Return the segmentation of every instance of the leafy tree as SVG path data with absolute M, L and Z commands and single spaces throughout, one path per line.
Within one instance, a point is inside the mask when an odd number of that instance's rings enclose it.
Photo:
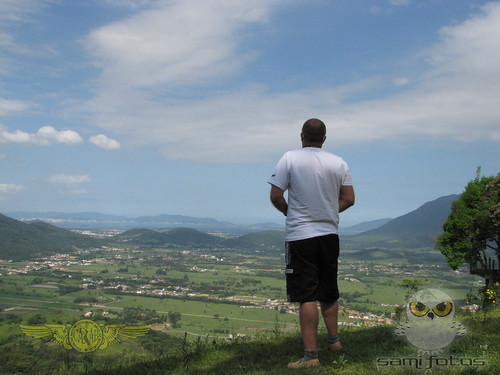
M 181 313 L 177 312 L 169 312 L 168 314 L 168 318 L 173 327 L 175 328 L 179 327 L 179 325 L 178 323 L 181 319 Z
M 32 317 L 28 320 L 28 324 L 30 325 L 34 325 L 43 324 L 47 322 L 46 318 L 39 314 L 36 314 L 36 315 Z
M 160 268 L 156 270 L 156 275 L 162 275 L 166 276 L 167 274 L 167 269 L 165 268 Z
M 452 211 L 442 226 L 444 231 L 437 239 L 436 246 L 446 258 L 451 268 L 455 269 L 466 262 L 473 268 L 479 263 L 481 269 L 487 269 L 492 267 L 488 264 L 488 253 L 494 252 L 500 263 L 499 245 L 500 239 L 500 173 L 495 177 L 480 176 L 480 168 L 478 168 L 476 178 L 468 183 L 462 195 L 452 205 Z
M 32 282 L 32 284 L 42 284 L 44 281 L 42 277 L 35 277 Z

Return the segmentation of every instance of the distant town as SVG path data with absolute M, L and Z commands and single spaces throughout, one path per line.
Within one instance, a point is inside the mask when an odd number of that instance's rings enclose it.
M 195 263 L 184 269 L 184 281 L 177 284 L 165 280 L 166 271 L 159 267 L 156 275 L 134 275 L 126 268 L 118 268 L 112 278 L 107 277 L 109 266 L 149 261 L 142 251 L 119 247 L 103 246 L 98 249 L 80 251 L 70 254 L 57 254 L 34 261 L 17 264 L 7 261 L 2 261 L 1 273 L 6 276 L 36 274 L 48 271 L 60 278 L 60 282 L 51 281 L 44 284 L 32 284 L 32 288 L 58 289 L 60 285 L 65 285 L 64 279 L 78 278 L 78 290 L 101 290 L 116 296 L 128 295 L 195 300 L 237 304 L 241 309 L 261 309 L 274 310 L 286 314 L 298 314 L 298 305 L 281 299 L 264 297 L 255 295 L 243 296 L 236 295 L 222 296 L 216 291 L 212 292 L 198 286 L 192 286 L 187 283 L 188 275 L 210 273 L 217 273 L 219 269 L 218 265 L 222 265 L 234 275 L 254 275 L 259 272 L 281 273 L 282 269 L 276 266 L 268 269 L 253 269 L 248 262 L 227 262 L 223 254 L 213 254 L 197 251 L 183 250 L 178 252 L 180 256 L 187 257 Z M 363 285 L 362 279 L 372 277 L 381 277 L 399 279 L 406 278 L 426 278 L 431 273 L 449 271 L 443 269 L 441 265 L 412 265 L 389 263 L 379 263 L 350 260 L 342 260 L 340 280 L 353 286 L 355 292 L 345 293 L 353 299 L 364 296 L 366 292 L 356 290 L 356 285 Z M 340 308 L 341 318 L 339 324 L 345 326 L 368 326 L 389 325 L 394 323 L 395 308 L 399 307 L 400 303 L 382 303 L 377 304 L 386 311 L 394 311 L 390 313 L 376 313 L 358 310 L 341 303 Z M 80 231 L 91 236 L 112 236 L 116 231 Z M 90 307 L 94 306 L 102 308 L 102 301 L 96 300 L 91 302 L 84 301 L 80 304 Z M 453 273 L 458 276 L 468 275 L 468 271 L 463 267 Z M 461 308 L 473 311 L 477 310 L 477 305 L 465 305 Z M 94 257 L 93 253 L 100 255 Z

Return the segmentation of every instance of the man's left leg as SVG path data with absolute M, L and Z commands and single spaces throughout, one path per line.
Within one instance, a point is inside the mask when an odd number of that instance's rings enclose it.
M 316 302 L 306 302 L 300 304 L 299 317 L 304 348 L 304 350 L 309 351 L 317 351 L 317 332 L 319 320 L 318 308 Z
M 328 349 L 335 351 L 340 351 L 343 349 L 338 338 L 338 302 L 339 294 L 337 277 L 338 273 L 339 240 L 338 235 L 334 234 L 320 237 L 322 253 L 319 276 L 320 284 L 320 291 L 319 298 L 321 306 L 322 314 L 328 333 Z
M 317 348 L 317 332 L 319 321 L 319 314 L 316 299 L 318 281 L 317 278 L 317 250 L 318 246 L 315 238 L 300 240 L 288 242 L 287 261 L 287 293 L 289 301 L 294 302 L 300 302 L 299 318 L 304 348 L 304 356 L 298 362 L 292 362 L 288 364 L 288 368 L 300 368 L 305 367 L 318 366 L 319 362 Z
M 317 348 L 317 332 L 319 320 L 319 314 L 316 302 L 304 302 L 300 304 L 299 315 L 304 350 L 304 357 L 300 360 L 296 362 L 292 362 L 288 364 L 288 368 L 301 368 L 305 367 L 318 366 L 319 364 Z

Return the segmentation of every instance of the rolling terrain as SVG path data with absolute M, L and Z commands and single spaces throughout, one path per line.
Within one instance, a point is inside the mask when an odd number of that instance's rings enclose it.
M 148 247 L 195 248 L 215 249 L 219 248 L 228 249 L 232 248 L 251 251 L 282 252 L 284 247 L 284 234 L 282 230 L 263 230 L 226 238 L 188 227 L 176 227 L 159 230 L 144 227 L 131 229 L 105 239 L 97 239 L 86 236 L 40 221 L 25 223 L 0 214 L 0 259 L 30 259 L 43 255 L 58 253 L 71 253 L 75 248 L 94 247 L 116 243 Z M 364 259 L 375 259 L 409 257 L 417 259 L 423 255 L 434 257 L 433 261 L 440 257 L 439 253 L 430 251 L 434 248 L 434 240 L 440 232 L 442 224 L 451 211 L 451 204 L 459 195 L 448 195 L 426 203 L 414 211 L 391 220 L 383 219 L 379 221 L 366 223 L 354 229 L 354 232 L 378 225 L 382 225 L 355 235 L 341 235 L 343 249 L 357 251 L 353 255 L 360 256 Z M 412 249 L 427 249 L 429 251 L 411 253 Z M 173 216 L 164 215 L 162 221 L 168 216 L 172 221 Z M 147 224 L 153 219 L 143 220 Z M 205 223 L 209 219 L 198 219 Z M 177 223 L 183 222 L 176 216 Z
M 83 249 L 69 256 L 61 255 L 32 262 L 14 262 L 0 256 L 0 355 L 5 359 L 0 366 L 0 373 L 32 373 L 34 367 L 41 373 L 95 374 L 190 373 L 287 373 L 286 362 L 302 349 L 302 344 L 297 332 L 297 304 L 287 303 L 283 267 L 283 231 L 263 231 L 241 234 L 200 231 L 192 228 L 170 228 L 166 229 L 136 228 L 102 239 L 85 236 L 42 222 L 25 223 L 0 215 L 0 250 L 6 237 L 16 241 L 21 239 L 46 240 L 48 250 L 61 249 L 60 253 L 70 252 L 81 244 Z M 409 292 L 408 280 L 420 288 L 437 288 L 447 293 L 458 306 L 469 305 L 469 294 L 477 288 L 479 277 L 469 274 L 465 267 L 458 273 L 433 261 L 440 253 L 430 247 L 410 248 L 398 246 L 400 232 L 420 239 L 433 234 L 431 220 L 437 221 L 448 214 L 447 199 L 437 199 L 410 213 L 355 236 L 341 236 L 342 252 L 339 266 L 340 310 L 340 330 L 346 353 L 334 354 L 322 349 L 322 367 L 313 373 L 344 373 L 371 374 L 379 370 L 376 359 L 390 356 L 409 356 L 412 348 L 404 341 L 394 339 L 393 314 Z M 23 336 L 18 325 L 71 324 L 82 319 L 90 319 L 101 324 L 155 325 L 145 337 L 125 340 L 95 354 L 90 362 L 84 356 L 57 346 L 48 340 Z M 453 355 L 487 358 L 494 374 L 498 370 L 496 331 L 499 316 L 473 315 L 467 313 L 467 337 L 452 348 Z M 86 248 L 80 239 L 93 240 L 92 246 Z M 320 326 L 321 340 L 326 338 L 325 328 Z M 371 236 L 379 236 L 375 247 Z M 421 231 L 411 230 L 417 222 Z M 360 352 L 355 349 L 361 345 L 365 348 Z M 487 352 L 479 344 L 490 347 Z M 365 223 L 369 227 L 377 223 Z

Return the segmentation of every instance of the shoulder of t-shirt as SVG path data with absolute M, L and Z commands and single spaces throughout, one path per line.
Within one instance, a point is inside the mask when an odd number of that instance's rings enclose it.
M 291 157 L 300 153 L 304 151 L 303 150 L 302 148 L 297 148 L 299 149 L 293 149 L 286 152 L 285 153 L 283 156 L 284 157 Z
M 330 155 L 330 157 L 333 157 L 338 159 L 339 160 L 345 161 L 344 160 L 341 156 L 340 156 L 324 149 L 320 149 L 321 151 L 322 152 L 326 154 Z

